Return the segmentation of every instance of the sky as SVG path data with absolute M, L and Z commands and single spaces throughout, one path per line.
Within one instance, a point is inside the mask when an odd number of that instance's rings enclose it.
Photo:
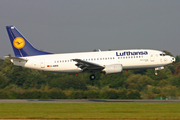
M 14 57 L 14 53 L 5 27 L 9 25 L 14 25 L 28 40 L 35 48 L 54 53 L 84 52 L 92 51 L 95 49 L 100 49 L 103 51 L 109 50 L 138 49 L 146 49 L 165 50 L 170 52 L 175 56 L 180 55 L 180 0 L 0 0 L 0 59 L 9 54 Z

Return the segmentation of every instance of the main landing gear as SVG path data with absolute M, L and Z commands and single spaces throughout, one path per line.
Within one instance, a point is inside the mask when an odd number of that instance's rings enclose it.
M 94 80 L 96 78 L 94 74 L 93 74 L 92 75 L 91 74 L 89 78 L 91 79 L 89 80 Z M 76 73 L 76 77 L 78 74 L 79 73 Z
M 90 75 L 90 80 L 94 80 L 96 78 L 94 74 Z

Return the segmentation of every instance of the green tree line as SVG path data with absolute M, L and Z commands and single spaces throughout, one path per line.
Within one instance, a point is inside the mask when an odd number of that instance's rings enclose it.
M 11 63 L 9 59 L 0 59 L 0 99 L 154 99 L 160 97 L 164 97 L 169 98 L 176 97 L 176 98 L 180 96 L 180 55 L 175 57 L 176 58 L 176 62 L 165 67 L 165 69 L 158 71 L 158 76 L 154 75 L 154 69 L 130 70 L 128 72 L 124 71 L 122 73 L 116 74 L 105 75 L 100 73 L 96 73 L 96 79 L 93 81 L 89 80 L 89 73 L 79 73 L 77 77 L 75 74 L 68 74 L 54 73 L 34 70 L 16 66 Z

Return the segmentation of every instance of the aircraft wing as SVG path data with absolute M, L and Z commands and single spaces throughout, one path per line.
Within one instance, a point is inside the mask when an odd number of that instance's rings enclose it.
M 90 71 L 90 72 L 93 71 L 100 71 L 104 69 L 104 66 L 101 66 L 101 65 L 90 62 L 85 61 L 80 59 L 72 59 L 72 60 L 77 62 L 76 66 L 80 68 L 85 72 Z

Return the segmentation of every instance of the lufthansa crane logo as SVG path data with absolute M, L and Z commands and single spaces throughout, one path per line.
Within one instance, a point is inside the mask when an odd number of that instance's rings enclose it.
M 23 38 L 19 37 L 18 37 L 14 39 L 13 44 L 15 48 L 19 49 L 23 48 L 25 44 L 25 40 Z

